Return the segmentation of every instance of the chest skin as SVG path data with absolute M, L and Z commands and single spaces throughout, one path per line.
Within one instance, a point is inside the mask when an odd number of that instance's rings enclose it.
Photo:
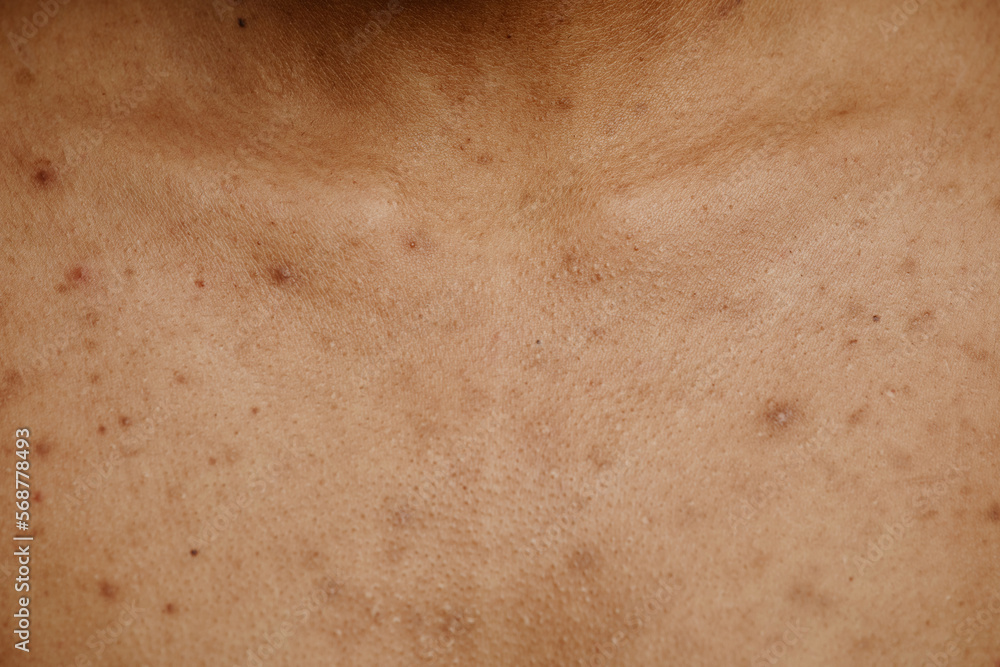
M 868 98 L 821 87 L 771 109 L 772 122 L 706 131 L 684 146 L 655 142 L 675 131 L 661 100 L 630 99 L 627 112 L 583 139 L 521 151 L 527 140 L 514 132 L 475 133 L 476 110 L 456 105 L 450 125 L 437 133 L 395 136 L 392 151 L 365 141 L 377 131 L 355 125 L 361 139 L 331 146 L 287 123 L 238 127 L 229 144 L 162 141 L 163 123 L 151 107 L 172 98 L 169 78 L 79 158 L 69 162 L 17 135 L 5 148 L 0 307 L 0 414 L 5 462 L 14 461 L 14 428 L 31 428 L 37 590 L 33 598 L 39 664 L 439 665 L 916 664 L 945 655 L 951 664 L 990 664 L 1000 658 L 1000 499 L 998 471 L 1000 220 L 995 119 L 981 113 L 994 72 L 970 62 L 964 76 L 936 81 L 942 95 L 915 95 L 875 114 Z M 572 127 L 579 106 L 561 96 L 540 107 L 554 127 Z

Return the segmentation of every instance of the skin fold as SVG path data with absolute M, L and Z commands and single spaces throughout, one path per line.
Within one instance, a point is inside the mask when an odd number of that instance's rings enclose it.
M 781 0 L 458 2 L 403 0 L 341 3 L 237 0 L 15 2 L 0 7 L 0 379 L 0 487 L 13 488 L 17 429 L 30 429 L 31 655 L 15 650 L 16 558 L 0 558 L 0 664 L 53 666 L 768 665 L 1000 665 L 1000 53 L 1000 6 L 994 0 L 794 3 Z M 19 534 L 6 492 L 2 539 Z

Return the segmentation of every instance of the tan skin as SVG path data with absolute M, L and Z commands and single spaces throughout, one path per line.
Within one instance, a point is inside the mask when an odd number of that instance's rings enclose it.
M 893 2 L 564 2 L 363 4 L 70 2 L 18 51 L 3 49 L 0 156 L 0 427 L 4 475 L 14 478 L 15 429 L 29 427 L 33 542 L 30 661 L 13 647 L 14 574 L 3 574 L 0 663 L 48 665 L 444 665 L 927 665 L 1000 665 L 1000 113 L 999 5 L 989 1 L 923 3 L 888 32 Z M 0 11 L 5 35 L 38 9 L 35 2 L 8 2 Z M 4 540 L 17 532 L 5 513 Z

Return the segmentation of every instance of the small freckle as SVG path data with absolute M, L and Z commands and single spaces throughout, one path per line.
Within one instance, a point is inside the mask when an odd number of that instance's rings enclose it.
M 129 417 L 123 415 L 119 417 L 118 421 L 120 425 L 124 428 L 126 428 L 130 426 L 132 422 Z
M 164 612 L 167 614 L 175 614 L 177 610 L 174 604 L 172 603 L 167 603 L 164 608 Z
M 89 376 L 89 380 L 90 384 L 94 385 L 99 384 L 101 375 L 94 373 Z
M 98 426 L 97 431 L 98 434 L 105 434 L 107 429 L 106 428 L 103 424 Z
M 208 460 L 209 465 L 216 465 L 217 461 L 218 460 L 214 457 L 209 457 Z
M 42 502 L 43 498 L 42 491 L 38 491 L 34 493 L 33 499 L 37 502 Z
M 51 452 L 52 448 L 48 443 L 44 441 L 40 441 L 34 446 L 34 450 L 40 457 L 44 458 Z
M 204 288 L 206 283 L 202 280 L 198 279 L 199 280 L 195 280 L 195 283 L 196 287 L 200 288 Z
M 260 408 L 255 406 L 251 408 L 251 413 L 255 415 L 259 414 Z

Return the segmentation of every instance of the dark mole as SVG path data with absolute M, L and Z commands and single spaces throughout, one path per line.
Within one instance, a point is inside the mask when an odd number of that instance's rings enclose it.
M 540 345 L 541 343 L 541 341 L 540 340 L 536 340 L 536 345 Z
M 880 316 L 878 315 L 873 315 L 872 319 L 874 323 L 875 322 L 879 322 L 880 320 Z
M 126 416 L 121 415 L 118 420 L 119 424 L 124 428 L 126 428 L 130 426 L 132 422 L 130 418 Z
M 102 424 L 98 426 L 97 430 L 98 434 L 105 434 L 107 429 L 106 428 L 103 424 Z
M 116 598 L 119 589 L 114 585 L 103 579 L 99 584 L 99 592 L 102 597 L 112 600 Z
M 193 557 L 198 555 L 198 553 L 199 553 L 197 549 L 191 549 L 190 551 L 190 555 Z
M 164 613 L 169 614 L 176 614 L 177 610 L 176 606 L 172 603 L 167 603 L 164 608 Z
M 995 502 L 987 509 L 987 515 L 990 521 L 994 523 L 1000 523 L 1000 502 Z
M 245 28 L 247 24 L 246 20 L 244 18 L 240 17 L 239 19 L 238 17 L 238 24 L 240 28 Z

